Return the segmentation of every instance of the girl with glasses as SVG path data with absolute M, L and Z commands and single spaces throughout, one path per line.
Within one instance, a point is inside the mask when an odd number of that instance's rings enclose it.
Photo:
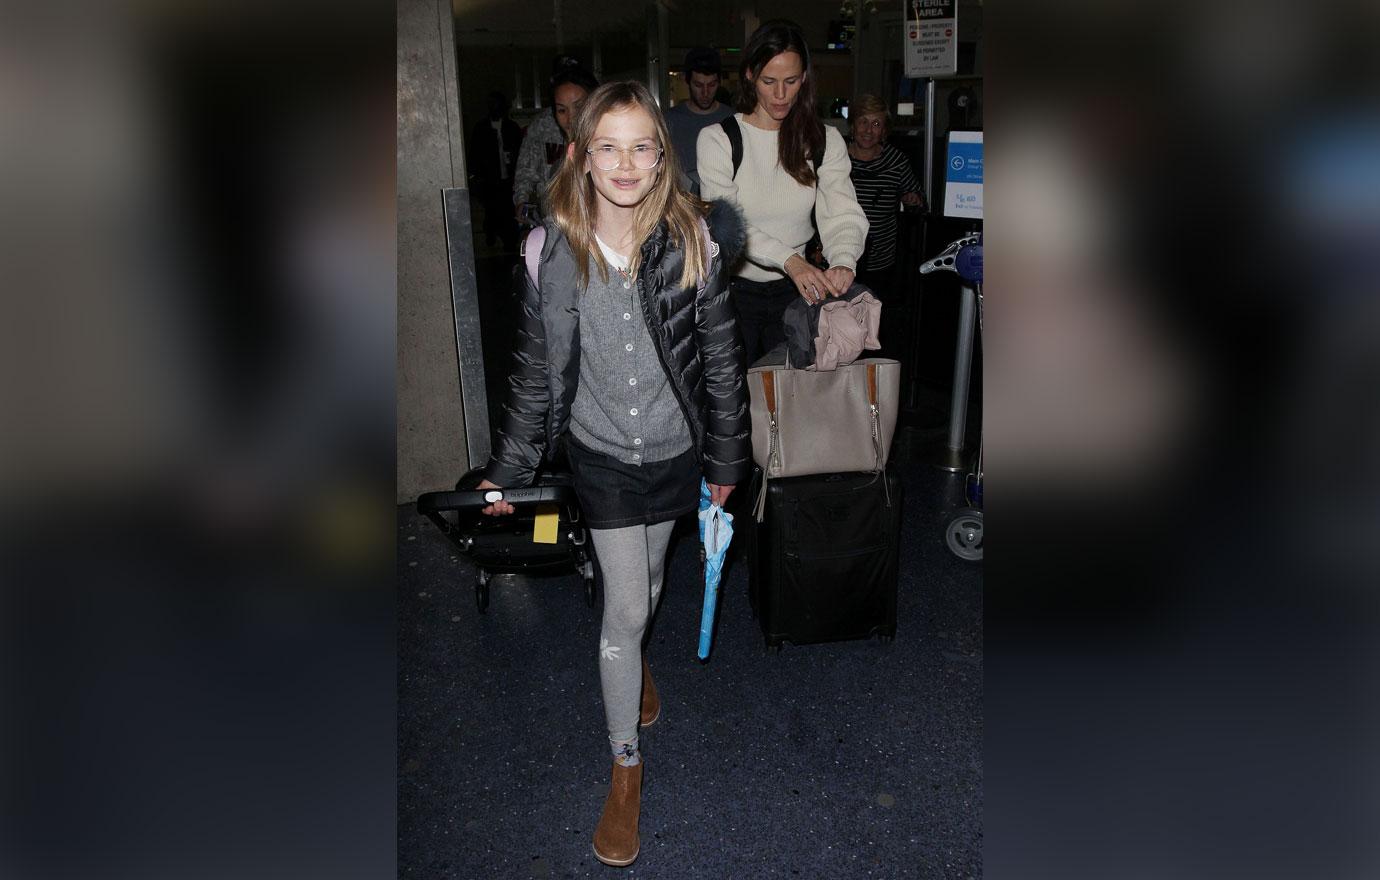
M 566 441 L 575 487 L 604 577 L 604 611 L 597 656 L 612 762 L 610 788 L 593 839 L 594 853 L 606 865 L 628 865 L 638 856 L 642 761 L 638 731 L 658 719 L 661 705 L 644 654 L 648 626 L 661 594 L 668 543 L 675 519 L 697 509 L 702 475 L 720 505 L 748 472 L 751 453 L 744 357 L 723 274 L 724 262 L 742 246 L 742 223 L 727 205 L 709 206 L 684 191 L 662 114 L 644 85 L 620 81 L 595 88 L 576 117 L 566 155 L 551 185 L 536 278 L 526 280 L 510 391 L 482 488 L 525 487 L 561 439 Z M 511 504 L 500 500 L 483 511 L 494 516 L 513 512 Z

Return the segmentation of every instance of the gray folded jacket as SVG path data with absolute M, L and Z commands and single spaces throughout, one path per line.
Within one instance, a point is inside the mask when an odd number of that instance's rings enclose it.
M 882 304 L 865 285 L 854 283 L 844 295 L 811 305 L 802 298 L 795 298 L 787 307 L 783 317 L 788 365 L 793 368 L 812 367 L 827 371 L 853 362 L 867 349 L 880 349 L 879 329 Z

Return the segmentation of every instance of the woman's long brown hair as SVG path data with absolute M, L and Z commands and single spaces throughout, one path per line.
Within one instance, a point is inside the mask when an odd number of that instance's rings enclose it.
M 822 157 L 825 146 L 825 131 L 815 112 L 816 93 L 809 50 L 799 25 L 787 19 L 776 19 L 764 23 L 751 35 L 744 49 L 740 70 L 740 82 L 737 109 L 746 115 L 754 112 L 758 104 L 755 83 L 765 65 L 774 57 L 786 51 L 796 52 L 802 60 L 802 83 L 793 105 L 780 128 L 778 138 L 778 159 L 782 169 L 803 186 L 812 186 L 816 180 L 810 157 Z
M 707 245 L 702 228 L 705 204 L 680 187 L 680 170 L 663 116 L 645 85 L 634 81 L 606 83 L 593 91 L 585 100 L 572 126 L 573 155 L 565 158 L 549 186 L 549 211 L 567 238 L 576 262 L 581 289 L 588 288 L 591 258 L 599 268 L 602 279 L 607 283 L 609 267 L 595 241 L 594 229 L 599 197 L 587 172 L 587 153 L 599 122 L 606 113 L 638 108 L 645 110 L 654 123 L 658 145 L 664 150 L 656 179 L 649 193 L 633 210 L 633 240 L 636 244 L 628 271 L 637 274 L 641 257 L 641 246 L 664 219 L 667 226 L 667 245 L 683 248 L 685 256 L 680 285 L 690 286 L 707 273 L 705 254 Z

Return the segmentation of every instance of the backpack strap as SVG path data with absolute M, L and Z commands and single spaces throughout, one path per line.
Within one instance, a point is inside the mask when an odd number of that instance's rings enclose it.
M 736 173 L 740 166 L 743 158 L 743 140 L 741 130 L 735 116 L 729 115 L 719 122 L 727 136 L 731 147 L 732 166 L 733 172 L 732 177 L 736 180 Z
M 538 225 L 529 232 L 522 246 L 523 256 L 528 277 L 534 287 L 538 286 L 538 267 L 546 231 L 543 225 Z

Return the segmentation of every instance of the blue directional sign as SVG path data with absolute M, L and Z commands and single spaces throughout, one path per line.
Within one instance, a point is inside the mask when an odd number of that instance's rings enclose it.
M 954 131 L 949 134 L 945 177 L 944 216 L 982 219 L 983 159 L 983 132 Z

